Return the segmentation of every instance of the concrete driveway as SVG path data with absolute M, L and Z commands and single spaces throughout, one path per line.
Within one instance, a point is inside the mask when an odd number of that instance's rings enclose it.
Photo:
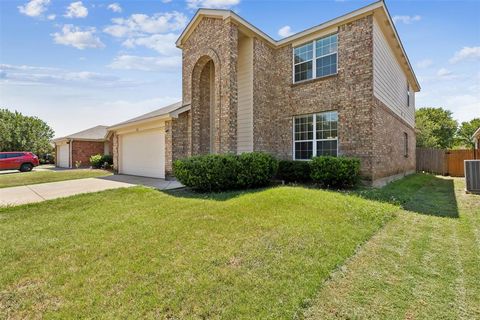
M 0 206 L 8 206 L 32 203 L 80 194 L 101 191 L 111 189 L 130 187 L 138 185 L 142 185 L 151 187 L 162 190 L 173 189 L 183 187 L 178 181 L 167 181 L 162 179 L 158 179 L 121 175 L 114 175 L 105 177 L 80 179 L 55 182 L 5 188 L 0 188 Z

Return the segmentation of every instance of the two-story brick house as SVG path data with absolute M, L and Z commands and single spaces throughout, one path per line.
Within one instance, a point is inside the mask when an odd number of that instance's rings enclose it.
M 174 117 L 157 112 L 161 116 L 151 120 L 158 122 L 159 133 L 164 141 L 163 167 L 167 176 L 172 173 L 172 160 L 195 154 L 260 151 L 268 152 L 281 159 L 307 160 L 316 155 L 347 155 L 361 158 L 361 174 L 365 180 L 377 185 L 415 170 L 415 137 L 414 126 L 415 94 L 420 88 L 384 2 L 380 1 L 281 40 L 277 42 L 230 10 L 199 9 L 176 43 L 182 50 L 182 101 Z M 114 149 L 122 148 L 121 135 L 115 134 Z M 121 173 L 121 158 L 118 151 L 115 162 Z M 135 127 L 130 123 L 130 132 L 142 130 L 141 126 Z

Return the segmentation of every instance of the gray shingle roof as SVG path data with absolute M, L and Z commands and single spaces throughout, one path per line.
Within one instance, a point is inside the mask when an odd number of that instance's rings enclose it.
M 105 139 L 107 133 L 107 129 L 108 127 L 103 125 L 100 125 L 93 127 L 64 137 L 60 137 L 53 140 L 56 141 L 63 139 L 75 139 L 96 140 L 101 140 Z
M 152 118 L 161 116 L 166 115 L 179 109 L 182 108 L 182 101 L 175 103 L 161 108 L 139 116 L 122 122 L 118 123 L 114 125 L 110 126 L 110 128 L 119 126 L 123 126 L 123 125 L 140 121 L 145 120 Z

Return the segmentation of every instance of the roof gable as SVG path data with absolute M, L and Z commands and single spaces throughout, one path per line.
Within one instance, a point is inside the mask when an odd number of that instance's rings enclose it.
M 231 10 L 209 9 L 199 9 L 181 34 L 176 43 L 177 47 L 182 48 L 183 45 L 193 32 L 202 19 L 207 18 L 214 18 L 226 20 L 230 20 L 237 24 L 241 30 L 256 35 L 275 48 L 300 42 L 304 38 L 311 37 L 314 33 L 319 33 L 328 28 L 338 26 L 363 17 L 367 15 L 374 14 L 382 23 L 383 30 L 391 39 L 390 44 L 401 64 L 412 86 L 415 91 L 420 91 L 420 86 L 412 67 L 407 56 L 387 8 L 383 0 L 381 0 L 336 18 L 277 41 L 272 38 L 262 31 L 251 24 Z

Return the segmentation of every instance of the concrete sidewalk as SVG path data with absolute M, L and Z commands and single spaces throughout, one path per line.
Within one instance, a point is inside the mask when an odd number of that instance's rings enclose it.
M 154 179 L 120 175 L 118 176 L 113 176 L 94 178 L 89 178 L 63 181 L 30 185 L 5 188 L 0 188 L 0 206 L 7 206 L 24 204 L 37 202 L 80 194 L 119 188 L 130 187 L 138 185 L 144 185 L 156 188 L 161 190 L 174 189 L 183 186 L 175 181 L 168 181 L 160 179 Z

